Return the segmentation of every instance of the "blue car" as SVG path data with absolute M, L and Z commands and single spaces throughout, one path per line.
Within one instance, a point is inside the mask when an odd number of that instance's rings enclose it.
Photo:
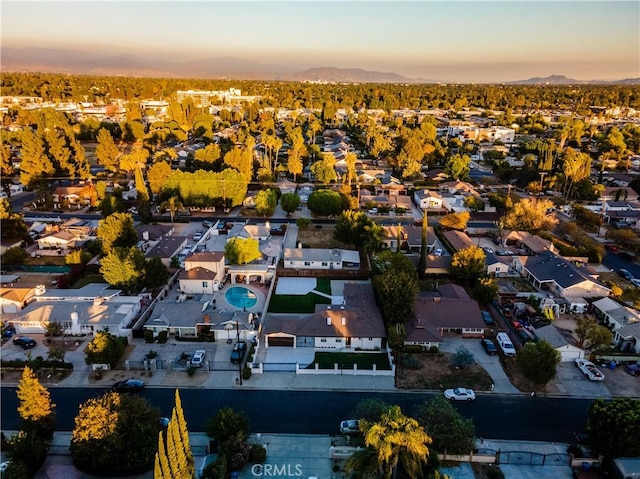
M 490 325 L 494 324 L 494 322 L 493 318 L 489 312 L 484 310 L 482 310 L 481 313 L 485 324 Z

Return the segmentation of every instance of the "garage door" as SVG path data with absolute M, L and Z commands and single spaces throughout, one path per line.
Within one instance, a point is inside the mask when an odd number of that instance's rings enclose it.
M 268 343 L 269 347 L 276 347 L 280 346 L 289 347 L 293 347 L 294 343 L 294 338 L 292 337 L 268 337 Z
M 581 351 L 561 351 L 561 362 L 572 362 L 576 359 L 582 358 L 585 354 Z

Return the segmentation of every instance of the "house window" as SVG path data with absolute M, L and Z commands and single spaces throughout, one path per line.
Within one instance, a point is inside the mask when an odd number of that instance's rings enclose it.
M 341 343 L 342 341 L 342 339 L 340 338 L 338 338 L 334 341 L 337 343 Z
M 306 261 L 304 263 L 305 266 L 310 266 L 311 264 L 310 262 Z
M 373 338 L 369 337 L 371 338 L 368 338 L 369 341 L 373 341 Z
M 329 264 L 326 262 L 322 262 L 322 266 L 326 266 Z
M 501 270 L 501 268 L 500 267 L 496 267 L 495 270 L 496 272 L 500 272 Z
M 208 288 L 208 281 L 203 281 L 202 283 L 202 287 L 204 288 Z
M 320 339 L 321 344 L 322 343 L 326 343 L 327 342 L 326 338 L 324 338 Z

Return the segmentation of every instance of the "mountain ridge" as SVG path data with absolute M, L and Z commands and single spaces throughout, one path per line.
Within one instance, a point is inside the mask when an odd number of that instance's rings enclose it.
M 179 61 L 159 58 L 144 58 L 128 54 L 97 54 L 80 50 L 57 48 L 16 48 L 1 46 L 2 71 L 6 71 L 101 75 L 120 75 L 153 77 L 221 79 L 347 83 L 410 83 L 415 84 L 450 83 L 459 84 L 464 83 L 421 78 L 412 78 L 393 72 L 384 72 L 359 68 L 343 68 L 332 66 L 322 66 L 303 69 L 272 63 L 265 63 L 229 56 L 225 56 Z M 546 77 L 533 77 L 528 79 L 505 82 L 478 82 L 489 84 L 532 85 L 611 84 L 623 84 L 640 85 L 640 78 L 630 78 L 611 81 L 578 80 L 562 75 L 550 75 Z

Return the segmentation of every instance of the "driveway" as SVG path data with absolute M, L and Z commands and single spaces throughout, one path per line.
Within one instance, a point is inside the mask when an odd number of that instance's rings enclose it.
M 497 355 L 493 356 L 487 355 L 482 347 L 480 339 L 476 338 L 470 338 L 466 339 L 458 338 L 447 338 L 441 345 L 440 349 L 442 352 L 455 353 L 462 347 L 468 350 L 473 356 L 477 363 L 485 369 L 492 379 L 494 383 L 494 392 L 498 393 L 515 394 L 522 394 L 519 390 L 512 385 L 501 365 Z

